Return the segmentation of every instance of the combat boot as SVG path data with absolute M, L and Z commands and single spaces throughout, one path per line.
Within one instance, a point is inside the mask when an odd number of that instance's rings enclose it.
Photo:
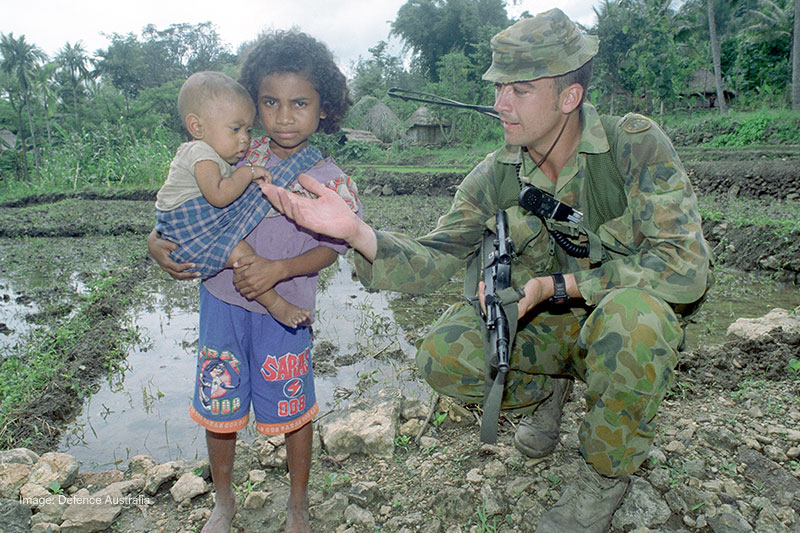
M 614 512 L 620 504 L 629 486 L 629 480 L 627 476 L 620 478 L 609 478 L 599 474 L 581 459 L 581 465 L 575 480 L 566 487 L 562 495 L 552 508 L 544 514 L 535 533 L 607 533 Z
M 523 417 L 516 430 L 514 438 L 514 444 L 519 451 L 529 457 L 536 458 L 543 457 L 551 453 L 559 442 L 560 424 L 563 406 L 571 393 L 573 381 L 568 378 L 553 379 L 553 393 L 538 406 L 534 412 Z

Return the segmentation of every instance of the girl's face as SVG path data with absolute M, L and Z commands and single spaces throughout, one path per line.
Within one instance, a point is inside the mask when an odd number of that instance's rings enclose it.
M 273 73 L 263 79 L 259 86 L 257 106 L 259 116 L 263 126 L 271 140 L 270 148 L 278 157 L 285 158 L 297 152 L 307 144 L 309 136 L 316 132 L 320 120 L 326 117 L 325 111 L 321 109 L 320 95 L 302 73 Z

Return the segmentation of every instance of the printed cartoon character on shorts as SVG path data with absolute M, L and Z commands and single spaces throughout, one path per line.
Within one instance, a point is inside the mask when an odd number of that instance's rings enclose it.
M 202 405 L 206 410 L 211 411 L 212 407 L 211 400 L 225 395 L 225 391 L 235 389 L 239 386 L 239 374 L 228 362 L 222 359 L 216 358 L 208 361 L 203 367 L 198 378 L 198 389 Z

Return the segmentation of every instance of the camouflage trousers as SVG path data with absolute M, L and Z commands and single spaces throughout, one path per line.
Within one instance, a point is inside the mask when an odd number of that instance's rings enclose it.
M 560 312 L 554 308 L 522 319 L 513 345 L 502 408 L 519 412 L 532 412 L 552 391 L 551 376 L 572 376 L 588 384 L 585 396 L 587 413 L 579 428 L 580 453 L 600 474 L 615 477 L 633 473 L 646 458 L 654 437 L 657 410 L 669 387 L 677 360 L 677 349 L 682 337 L 682 329 L 671 307 L 663 301 L 641 290 L 628 288 L 611 291 L 588 315 L 576 316 L 567 310 Z M 432 328 L 421 344 L 417 356 L 418 367 L 429 384 L 438 392 L 469 402 L 482 403 L 484 392 L 484 352 L 480 319 L 471 306 L 465 303 L 452 305 Z

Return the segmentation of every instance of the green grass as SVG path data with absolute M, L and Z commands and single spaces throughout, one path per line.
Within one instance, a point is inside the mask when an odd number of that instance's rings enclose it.
M 726 222 L 736 227 L 744 227 L 753 226 L 770 228 L 778 237 L 789 237 L 792 233 L 800 232 L 800 201 L 783 201 L 735 198 L 722 201 L 712 196 L 703 196 L 698 199 L 699 208 L 703 219 L 718 222 Z

